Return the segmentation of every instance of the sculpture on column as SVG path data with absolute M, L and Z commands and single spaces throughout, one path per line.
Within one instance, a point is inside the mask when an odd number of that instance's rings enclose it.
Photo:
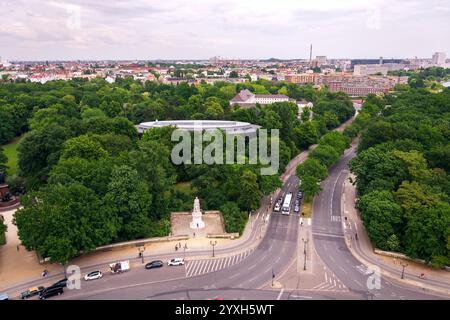
M 192 214 L 192 218 L 193 218 L 190 224 L 190 228 L 193 229 L 200 229 L 205 227 L 205 224 L 203 220 L 202 219 L 202 213 L 200 207 L 200 203 L 198 197 L 196 197 L 194 201 L 194 204 Z

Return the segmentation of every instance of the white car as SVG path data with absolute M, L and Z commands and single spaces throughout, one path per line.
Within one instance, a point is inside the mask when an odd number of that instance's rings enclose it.
M 184 263 L 185 263 L 183 258 L 174 258 L 168 261 L 168 266 L 177 266 L 184 265 Z
M 281 207 L 280 205 L 281 204 L 277 202 L 275 205 L 274 210 L 275 212 L 279 212 Z
M 84 280 L 87 281 L 92 280 L 96 280 L 102 278 L 102 274 L 101 271 L 95 271 L 91 272 L 85 275 Z

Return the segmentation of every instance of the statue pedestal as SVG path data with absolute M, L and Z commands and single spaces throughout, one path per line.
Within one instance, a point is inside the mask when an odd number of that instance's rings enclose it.
M 192 217 L 193 219 L 190 224 L 190 228 L 193 229 L 198 229 L 205 228 L 205 224 L 203 220 L 202 219 L 202 213 L 200 207 L 200 203 L 198 197 L 196 197 L 194 201 L 194 205 L 192 213 Z
M 197 219 L 193 218 L 193 220 L 190 224 L 190 228 L 193 229 L 200 229 L 205 228 L 205 224 L 204 222 L 201 218 L 200 216 L 200 219 Z

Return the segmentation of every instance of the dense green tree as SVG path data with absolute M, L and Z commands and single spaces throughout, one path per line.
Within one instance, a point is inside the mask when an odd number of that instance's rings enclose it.
M 19 170 L 21 175 L 34 177 L 40 179 L 45 179 L 48 173 L 57 162 L 59 158 L 62 147 L 65 141 L 72 135 L 67 129 L 56 124 L 50 124 L 37 130 L 33 130 L 26 134 L 18 146 L 18 162 Z
M 64 142 L 63 148 L 61 154 L 61 159 L 67 159 L 73 157 L 77 157 L 89 160 L 97 160 L 103 157 L 107 157 L 107 152 L 103 149 L 101 144 L 97 141 L 93 139 L 86 135 L 76 137 L 72 138 Z
M 314 144 L 318 141 L 319 137 L 319 133 L 314 123 L 310 122 L 306 122 L 306 123 L 301 124 L 294 128 L 293 133 L 295 141 L 297 146 L 302 149 L 306 149 L 313 144 Z
M 301 179 L 301 183 L 300 187 L 304 192 L 306 196 L 307 197 L 311 197 L 316 195 L 320 193 L 321 189 L 320 183 L 317 177 L 310 175 L 303 175 Z
M 328 174 L 328 170 L 326 166 L 319 161 L 318 159 L 313 158 L 309 158 L 297 167 L 296 172 L 297 176 L 301 179 L 305 176 L 311 176 L 315 177 L 318 181 L 320 181 L 326 178 Z
M 24 208 L 18 210 L 15 215 L 15 222 L 18 227 L 18 235 L 23 245 L 29 250 L 36 250 L 42 257 L 50 257 L 53 262 L 65 263 L 80 252 L 88 252 L 103 244 L 109 243 L 116 237 L 119 225 L 119 220 L 112 212 L 110 207 L 99 199 L 93 191 L 79 184 L 64 185 L 50 185 L 41 191 L 28 194 L 22 201 Z
M 261 195 L 257 181 L 257 175 L 252 172 L 246 169 L 242 174 L 240 178 L 240 184 L 239 182 L 240 190 L 240 195 L 238 199 L 238 204 L 240 208 L 247 211 L 256 209 L 259 207 Z
M 362 218 L 368 231 L 370 239 L 376 247 L 385 250 L 390 250 L 391 244 L 388 243 L 389 238 L 394 234 L 399 231 L 402 220 L 402 208 L 396 203 L 392 194 L 387 191 L 373 191 L 362 196 L 358 203 L 358 209 L 360 210 Z
M 232 202 L 227 202 L 220 207 L 220 212 L 221 210 L 224 220 L 225 224 L 226 232 L 231 233 L 237 232 L 242 234 L 248 217 L 247 213 L 240 210 L 236 203 Z
M 332 146 L 324 144 L 325 145 L 319 144 L 317 148 L 313 150 L 310 154 L 310 157 L 314 158 L 318 160 L 324 165 L 327 167 L 329 167 L 340 159 L 340 155 Z
M 119 238 L 124 239 L 143 238 L 151 235 L 149 227 L 151 223 L 150 216 L 152 197 L 145 182 L 140 179 L 137 171 L 126 165 L 122 165 L 113 169 L 108 187 L 108 191 L 105 196 L 105 202 L 109 204 L 114 214 L 120 218 L 122 227 L 119 231 Z
M 0 146 L 0 173 L 3 172 L 5 172 L 7 168 L 7 163 L 8 159 L 4 153 L 4 151 Z

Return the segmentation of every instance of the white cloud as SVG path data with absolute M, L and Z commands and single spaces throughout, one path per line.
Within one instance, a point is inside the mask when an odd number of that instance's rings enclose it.
M 450 38 L 450 4 L 445 0 L 418 1 L 412 0 L 238 0 L 127 0 L 104 1 L 75 0 L 1 0 L 0 12 L 5 13 L 0 20 L 0 44 L 0 55 L 10 58 L 24 59 L 107 58 L 206 58 L 213 55 L 236 57 L 307 57 L 310 43 L 314 43 L 315 50 L 319 54 L 340 57 L 393 55 L 410 56 L 429 56 L 437 49 L 450 52 L 450 43 L 443 40 Z M 414 43 L 410 43 L 410 33 L 414 31 Z M 437 43 L 441 44 L 441 48 L 435 48 Z

